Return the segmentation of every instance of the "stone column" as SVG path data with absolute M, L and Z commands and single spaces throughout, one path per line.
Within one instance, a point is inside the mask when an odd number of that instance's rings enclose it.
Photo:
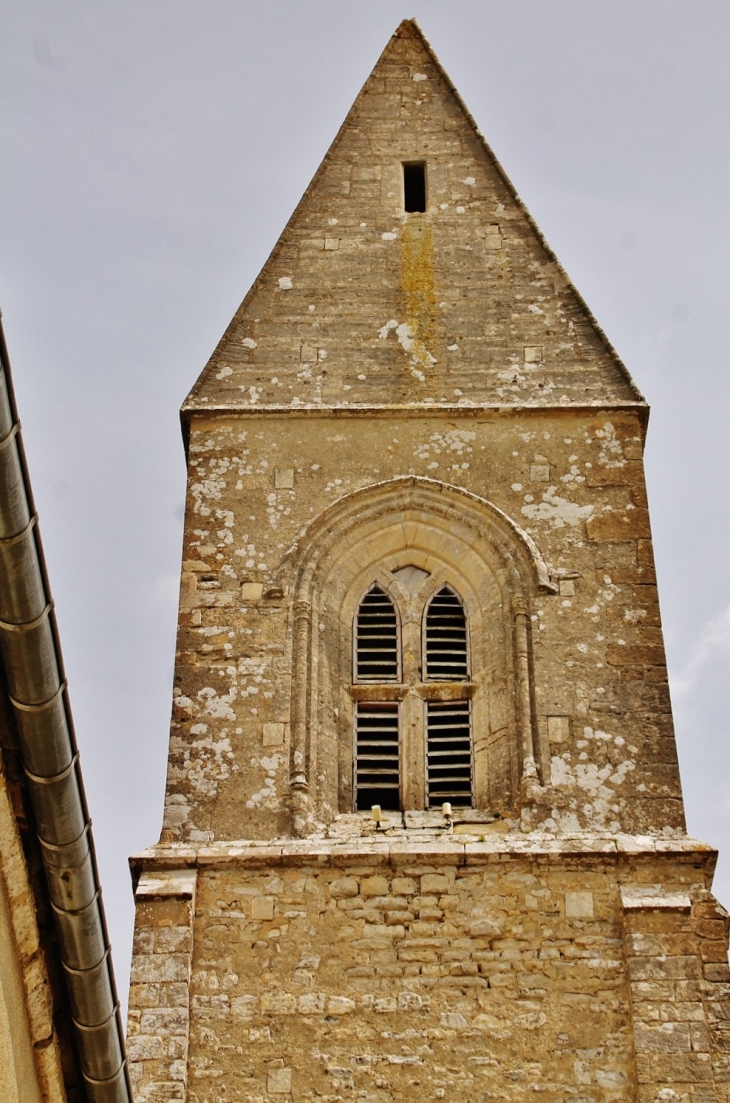
M 197 873 L 194 869 L 143 873 L 136 888 L 136 912 L 127 1037 L 130 1070 L 136 1103 L 185 1103 L 187 1096 L 189 1033 L 190 1023 L 189 996 L 193 942 L 193 927 Z
M 291 804 L 294 834 L 301 837 L 306 835 L 309 808 L 308 793 L 308 769 L 307 736 L 311 624 L 312 609 L 308 602 L 299 600 L 294 603 L 293 618 L 293 662 L 292 709 L 290 775 Z
M 514 618 L 519 732 L 522 761 L 522 781 L 524 789 L 526 783 L 532 785 L 537 781 L 537 772 L 534 753 L 530 676 L 529 645 L 528 627 L 529 609 L 526 599 L 520 595 L 513 599 L 512 608 Z
M 304 601 L 297 601 L 294 606 L 293 645 L 293 689 L 292 704 L 293 708 L 290 775 L 290 784 L 293 788 L 306 790 L 308 786 L 307 769 L 307 703 L 309 676 L 309 658 L 311 607 L 309 603 Z

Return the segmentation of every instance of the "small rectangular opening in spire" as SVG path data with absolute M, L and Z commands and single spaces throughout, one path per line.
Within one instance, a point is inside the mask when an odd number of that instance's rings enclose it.
M 426 211 L 426 166 L 424 162 L 403 163 L 404 201 L 404 210 L 409 213 L 422 213 Z

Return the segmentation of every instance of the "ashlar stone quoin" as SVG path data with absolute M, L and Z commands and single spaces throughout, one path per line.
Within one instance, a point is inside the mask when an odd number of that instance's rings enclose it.
M 316 1103 L 445 1099 L 593 1103 L 729 1103 L 727 917 L 710 892 L 716 852 L 686 835 L 659 614 L 642 460 L 648 410 L 642 395 L 536 227 L 414 21 L 406 21 L 390 40 L 275 248 L 182 408 L 189 471 L 165 818 L 160 842 L 132 859 L 137 909 L 128 1042 L 138 1102 L 254 1103 L 280 1097 Z

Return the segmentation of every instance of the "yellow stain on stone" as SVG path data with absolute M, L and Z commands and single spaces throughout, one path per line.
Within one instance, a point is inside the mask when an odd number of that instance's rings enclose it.
M 412 365 L 425 374 L 436 362 L 430 350 L 434 335 L 435 294 L 432 232 L 430 223 L 423 217 L 410 218 L 405 224 L 401 238 L 402 246 L 402 287 L 405 299 L 406 321 L 410 328 L 413 342 L 409 352 Z

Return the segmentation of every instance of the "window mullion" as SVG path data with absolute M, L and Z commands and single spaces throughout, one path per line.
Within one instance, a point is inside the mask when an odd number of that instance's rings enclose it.
M 407 809 L 421 809 L 425 806 L 424 707 L 422 700 L 412 691 L 405 696 L 402 705 L 402 749 L 401 753 L 402 771 L 402 808 Z

